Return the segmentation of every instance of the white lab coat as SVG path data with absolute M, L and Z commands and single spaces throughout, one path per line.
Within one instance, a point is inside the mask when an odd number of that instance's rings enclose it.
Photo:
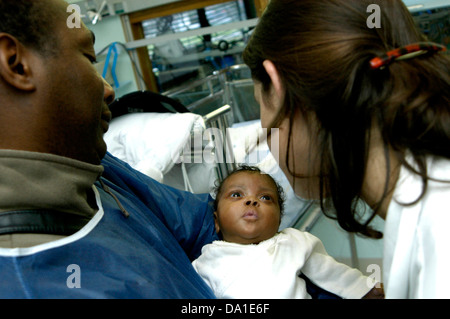
M 212 289 L 217 298 L 250 299 L 311 298 L 307 292 L 305 281 L 297 276 L 303 272 L 309 279 L 322 288 L 344 298 L 362 298 L 375 284 L 357 270 L 337 262 L 327 254 L 320 240 L 311 234 L 294 229 L 288 228 L 275 236 L 258 244 L 245 245 L 221 241 L 216 241 L 203 247 L 201 256 L 193 262 L 194 268 Z
M 417 204 L 410 206 L 404 206 L 399 203 L 413 203 L 422 192 L 422 181 L 419 175 L 413 174 L 403 167 L 387 214 L 384 236 L 384 244 L 383 279 L 386 298 L 450 298 L 450 278 L 448 274 L 450 270 L 450 183 L 429 181 L 426 194 Z M 432 177 L 450 181 L 450 160 L 428 160 L 428 174 Z

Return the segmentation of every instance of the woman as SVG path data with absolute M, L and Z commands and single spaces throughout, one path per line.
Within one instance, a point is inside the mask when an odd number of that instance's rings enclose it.
M 255 84 L 255 97 L 261 105 L 261 121 L 264 128 L 279 127 L 280 165 L 298 196 L 319 199 L 326 214 L 335 216 L 341 226 L 348 231 L 360 233 L 378 239 L 383 235 L 368 225 L 376 214 L 386 219 L 384 265 L 384 284 L 387 298 L 407 298 L 450 297 L 447 287 L 450 283 L 445 273 L 450 265 L 450 259 L 447 246 L 450 242 L 450 232 L 446 230 L 450 218 L 450 59 L 441 52 L 446 48 L 427 41 L 416 29 L 411 15 L 401 0 L 271 0 L 254 32 L 244 53 L 244 61 L 250 67 Z M 363 220 L 356 208 L 359 200 L 364 200 L 374 210 L 369 219 Z M 370 26 L 368 6 L 378 4 L 380 28 Z

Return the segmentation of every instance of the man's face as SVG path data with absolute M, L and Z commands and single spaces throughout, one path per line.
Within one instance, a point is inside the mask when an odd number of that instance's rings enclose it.
M 66 13 L 67 3 L 60 0 L 48 0 L 49 5 L 56 5 L 62 14 L 55 16 L 55 30 L 58 39 L 56 55 L 49 57 L 42 57 L 43 61 L 41 69 L 43 81 L 41 85 L 42 92 L 40 97 L 48 101 L 45 109 L 41 111 L 48 130 L 46 135 L 48 152 L 72 158 L 94 164 L 99 164 L 106 152 L 106 145 L 102 136 L 107 130 L 111 115 L 107 105 L 114 100 L 114 91 L 98 73 L 93 65 L 96 58 L 94 48 L 94 36 L 83 23 L 80 28 L 69 28 L 66 22 L 70 13 Z

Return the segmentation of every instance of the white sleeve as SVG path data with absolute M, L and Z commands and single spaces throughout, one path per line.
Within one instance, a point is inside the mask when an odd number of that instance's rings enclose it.
M 450 278 L 447 273 L 450 267 L 450 259 L 448 251 L 448 246 L 450 238 L 450 234 L 448 227 L 450 220 L 450 213 L 444 209 L 436 207 L 436 211 L 428 211 L 425 217 L 422 217 L 420 225 L 416 231 L 416 241 L 413 245 L 413 255 L 410 263 L 409 284 L 409 298 L 418 298 L 422 299 L 435 298 L 450 298 Z
M 343 298 L 350 299 L 359 299 L 369 292 L 373 288 L 374 284 L 369 278 L 365 276 L 358 270 L 338 262 L 328 255 L 321 241 L 316 237 L 306 232 L 300 232 L 295 236 L 301 236 L 310 248 L 309 256 L 307 258 L 304 265 L 301 270 L 314 284 L 326 290 Z

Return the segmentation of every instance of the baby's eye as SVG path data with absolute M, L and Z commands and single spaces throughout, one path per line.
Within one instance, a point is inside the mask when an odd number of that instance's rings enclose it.
M 230 197 L 241 197 L 241 194 L 238 192 L 235 192 L 231 193 Z
M 268 195 L 264 195 L 260 197 L 261 199 L 270 201 L 271 199 L 272 201 L 272 197 Z

